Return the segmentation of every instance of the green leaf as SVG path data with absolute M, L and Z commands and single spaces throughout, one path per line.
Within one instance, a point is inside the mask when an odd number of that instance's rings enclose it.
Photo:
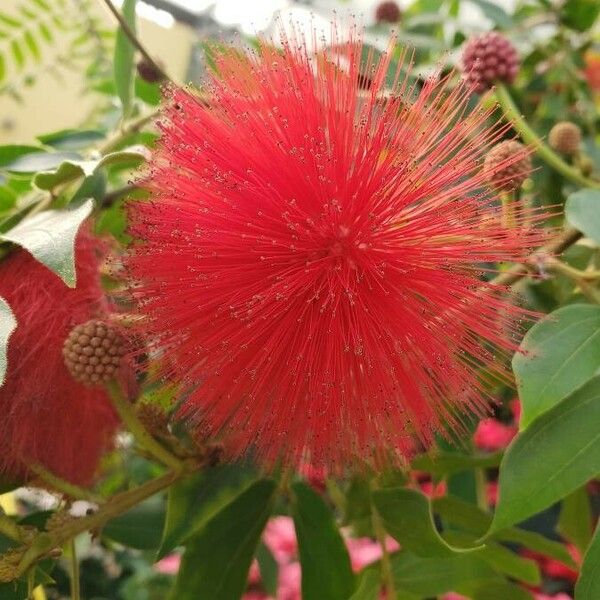
M 67 151 L 81 150 L 87 148 L 106 137 L 105 133 L 99 130 L 93 129 L 89 130 L 66 129 L 46 134 L 36 137 L 42 144 L 53 147 L 58 150 Z
M 124 116 L 128 116 L 130 111 L 133 93 L 134 79 L 134 58 L 135 50 L 122 28 L 118 28 L 115 44 L 114 63 L 114 76 L 117 93 L 121 101 Z M 136 0 L 124 0 L 122 7 L 122 16 L 134 33 L 136 29 L 135 9 L 136 5 Z
M 434 454 L 422 454 L 415 457 L 411 464 L 412 468 L 417 470 L 424 471 L 439 476 L 449 475 L 463 471 L 478 468 L 490 468 L 497 467 L 500 463 L 503 452 L 498 452 L 490 454 L 462 454 L 455 452 L 438 451 Z
M 179 482 L 170 487 L 168 494 L 167 509 L 167 515 L 161 544 L 158 554 L 158 558 L 162 558 L 171 552 L 176 546 L 180 545 L 190 538 L 218 513 L 245 491 L 256 481 L 256 477 L 250 470 L 239 465 L 232 464 L 219 466 L 202 472 Z
M 575 600 L 597 600 L 600 596 L 600 527 L 597 527 L 596 531 L 590 545 L 585 553 L 579 577 L 575 587 Z
M 301 482 L 295 482 L 292 487 L 292 512 L 297 536 L 302 574 L 302 599 L 307 600 L 347 600 L 354 592 L 355 582 L 348 553 L 331 511 L 320 496 L 312 488 Z
M 103 536 L 128 547 L 141 550 L 152 550 L 157 548 L 161 540 L 161 534 L 165 520 L 165 500 L 163 495 L 152 497 L 119 516 L 109 521 L 104 527 L 102 531 Z
M 591 507 L 587 491 L 585 485 L 568 496 L 563 500 L 557 526 L 557 531 L 566 539 L 573 543 L 583 554 L 591 541 L 593 532 Z
M 593 189 L 582 189 L 569 195 L 565 205 L 565 216 L 567 220 L 571 225 L 600 245 L 600 191 Z
M 513 25 L 512 17 L 500 6 L 488 0 L 472 0 L 473 3 L 480 7 L 485 16 L 502 29 L 510 29 Z
M 273 509 L 276 487 L 272 480 L 263 479 L 255 483 L 211 519 L 187 544 L 176 583 L 171 596 L 172 600 L 197 600 L 201 598 L 225 600 L 238 600 L 245 589 L 248 571 L 265 525 Z
M 259 567 L 262 585 L 267 593 L 272 597 L 276 597 L 277 593 L 279 576 L 279 565 L 268 547 L 261 541 L 258 545 L 256 553 L 256 557 Z
M 40 152 L 44 154 L 43 149 L 37 146 L 27 145 L 2 145 L 0 148 L 0 168 L 4 169 L 19 158 L 28 154 L 39 154 Z
M 589 29 L 594 23 L 600 13 L 600 4 L 595 0 L 567 0 L 562 9 L 561 14 L 561 18 L 562 22 L 573 29 L 583 32 Z
M 494 572 L 484 561 L 472 554 L 463 554 L 442 558 L 428 558 L 420 557 L 405 551 L 401 551 L 391 556 L 391 564 L 396 588 L 426 597 L 436 596 L 454 590 L 468 583 L 483 582 L 496 576 Z
M 372 495 L 373 502 L 377 511 L 381 517 L 386 531 L 398 541 L 403 548 L 419 556 L 432 557 L 447 556 L 464 550 L 451 547 L 440 535 L 435 526 L 432 516 L 430 503 L 424 495 L 416 491 L 400 487 L 374 491 Z
M 68 183 L 82 177 L 90 177 L 99 169 L 103 167 L 143 160 L 147 154 L 140 148 L 130 148 L 124 150 L 108 154 L 98 160 L 67 160 L 61 163 L 56 170 L 38 172 L 33 179 L 33 183 L 38 189 L 45 190 L 52 190 L 58 186 Z
M 472 600 L 534 600 L 530 592 L 519 586 L 507 581 L 490 581 L 477 586 L 474 590 L 472 596 Z
M 34 59 L 38 62 L 41 60 L 41 53 L 38 45 L 34 37 L 31 32 L 32 31 L 27 30 L 24 35 L 24 39 L 27 46 L 30 52 Z
M 23 51 L 19 43 L 15 38 L 11 43 L 11 49 L 14 61 L 18 70 L 21 71 L 25 63 L 25 56 Z
M 77 234 L 81 225 L 93 210 L 93 201 L 89 199 L 80 205 L 72 208 L 60 210 L 47 210 L 25 219 L 7 232 L 0 235 L 0 239 L 17 244 L 27 250 L 38 260 L 62 278 L 66 285 L 73 288 L 76 284 L 76 273 L 74 255 L 74 245 Z
M 48 152 L 37 150 L 37 152 L 24 152 L 13 160 L 2 167 L 6 170 L 17 173 L 35 173 L 41 171 L 46 171 L 56 169 L 59 165 L 65 161 L 76 161 L 81 159 L 81 155 L 71 152 Z
M 0 297 L 0 388 L 4 381 L 8 366 L 7 361 L 8 344 L 10 336 L 17 326 L 17 321 L 11 309 L 6 301 Z
M 595 377 L 536 420 L 510 444 L 501 465 L 499 479 L 499 500 L 490 530 L 492 533 L 519 522 L 548 507 L 569 494 L 600 472 L 600 433 L 597 426 L 600 421 L 600 377 Z
M 381 587 L 381 576 L 380 569 L 369 566 L 361 571 L 358 575 L 357 582 L 357 586 L 356 590 L 349 600 L 378 600 Z
M 433 501 L 433 507 L 435 511 L 443 520 L 461 528 L 465 531 L 470 532 L 480 537 L 486 533 L 492 523 L 492 516 L 472 504 L 451 496 L 444 496 Z M 494 534 L 492 538 L 501 541 L 520 545 L 565 563 L 572 567 L 576 567 L 573 560 L 563 544 L 546 538 L 537 532 L 511 527 Z
M 522 429 L 528 427 L 536 417 L 545 412 L 592 377 L 600 367 L 600 307 L 586 304 L 576 304 L 563 307 L 547 316 L 534 325 L 525 336 L 521 345 L 522 353 L 515 354 L 512 364 L 516 379 L 522 408 L 520 423 Z

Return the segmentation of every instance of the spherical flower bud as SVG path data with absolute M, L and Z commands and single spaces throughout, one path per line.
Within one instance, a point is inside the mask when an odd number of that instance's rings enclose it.
M 113 378 L 119 369 L 125 350 L 125 344 L 122 335 L 109 323 L 99 320 L 91 320 L 73 328 L 63 346 L 63 354 L 66 366 L 73 377 L 77 380 L 87 385 L 96 385 L 109 380 Z
M 380 3 L 377 7 L 375 16 L 377 23 L 395 23 L 399 22 L 402 14 L 399 6 L 394 0 L 387 0 Z
M 573 155 L 578 152 L 581 141 L 581 129 L 574 123 L 566 121 L 555 124 L 550 131 L 548 140 L 551 147 L 558 152 L 567 155 Z
M 527 153 L 527 149 L 520 143 L 514 140 L 508 140 L 499 143 L 493 147 L 485 157 L 483 169 L 486 179 L 498 189 L 509 190 L 514 189 L 520 186 L 530 173 L 532 168 L 531 159 Z
M 510 41 L 502 35 L 496 32 L 491 32 L 471 38 L 464 47 L 462 58 L 464 78 L 473 85 L 476 93 L 482 93 L 491 88 L 496 80 L 507 83 L 512 83 L 517 75 L 519 67 L 519 59 L 517 51 Z
M 141 402 L 136 407 L 136 412 L 139 419 L 148 431 L 155 435 L 168 433 L 168 418 L 164 410 L 159 406 L 150 402 Z

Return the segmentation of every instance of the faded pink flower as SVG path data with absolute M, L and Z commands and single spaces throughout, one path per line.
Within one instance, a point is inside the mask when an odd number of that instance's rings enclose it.
M 278 563 L 285 563 L 290 561 L 297 553 L 297 542 L 293 519 L 286 516 L 279 516 L 270 520 L 266 527 L 263 537 L 264 542 L 270 549 Z
M 174 575 L 178 573 L 180 566 L 181 558 L 181 554 L 174 553 L 165 557 L 153 565 L 154 570 L 160 573 L 170 575 Z
M 510 425 L 506 425 L 492 418 L 487 418 L 480 421 L 473 437 L 474 444 L 481 449 L 491 451 L 496 451 L 505 448 L 517 434 L 517 427 Z

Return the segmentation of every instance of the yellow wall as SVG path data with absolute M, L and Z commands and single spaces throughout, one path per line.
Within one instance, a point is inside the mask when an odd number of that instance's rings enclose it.
M 80 72 L 61 70 L 63 80 L 58 80 L 43 69 L 45 64 L 52 63 L 52 58 L 69 47 L 69 33 L 53 44 L 44 44 L 41 67 L 29 59 L 21 73 L 26 73 L 30 68 L 38 72 L 35 83 L 30 87 L 18 86 L 25 101 L 21 105 L 13 99 L 0 94 L 0 144 L 32 142 L 35 135 L 65 128 L 80 126 L 88 118 L 98 101 L 97 95 L 87 94 L 82 89 L 84 78 Z M 159 58 L 174 79 L 183 82 L 187 69 L 194 33 L 189 27 L 176 23 L 171 29 L 166 29 L 150 21 L 138 17 L 138 29 L 140 38 L 153 57 Z M 2 12 L 18 15 L 19 6 L 25 0 L 0 0 Z M 114 19 L 98 1 L 92 8 L 104 19 L 107 28 L 115 28 Z M 7 61 L 7 79 L 17 76 L 14 66 L 14 60 Z M 0 44 L 3 54 L 10 55 L 10 49 L 6 39 L 0 39 Z M 31 28 L 39 26 L 32 20 Z M 52 5 L 57 0 L 45 0 Z M 73 1 L 69 0 L 68 4 L 72 7 Z M 3 26 L 0 31 L 8 31 Z

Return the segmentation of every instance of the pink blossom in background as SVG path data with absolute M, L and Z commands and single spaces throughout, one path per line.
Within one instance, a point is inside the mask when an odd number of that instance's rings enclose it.
M 345 541 L 347 546 L 350 557 L 353 570 L 357 572 L 367 565 L 372 563 L 380 559 L 382 555 L 381 545 L 377 542 L 368 537 L 356 538 L 347 537 Z M 394 552 L 400 549 L 399 544 L 392 538 L 388 536 L 386 539 L 386 549 L 390 552 Z
M 181 559 L 181 554 L 174 553 L 165 557 L 159 561 L 154 564 L 154 570 L 160 573 L 170 575 L 176 575 L 179 571 Z
M 445 496 L 447 492 L 446 482 L 442 481 L 435 483 L 430 480 L 428 481 L 424 481 L 419 484 L 421 490 L 424 494 L 430 498 L 439 498 Z
M 286 516 L 279 516 L 271 519 L 267 525 L 262 538 L 271 551 L 277 562 L 281 564 L 289 562 L 297 553 L 297 543 L 293 519 Z
M 573 600 L 571 596 L 565 593 L 559 593 L 555 595 L 548 595 L 541 593 L 534 593 L 535 600 Z
M 451 593 L 444 594 L 441 598 L 441 600 L 470 600 L 464 596 L 454 592 L 449 592 Z
M 517 427 L 510 425 L 506 425 L 492 418 L 487 418 L 480 421 L 473 437 L 474 444 L 480 449 L 490 451 L 496 451 L 505 448 L 512 440 L 517 433 Z
M 512 413 L 513 413 L 513 417 L 515 424 L 518 424 L 520 420 L 521 412 L 521 404 L 519 399 L 515 398 L 509 403 Z
M 280 564 L 279 583 L 277 600 L 302 600 L 301 595 L 301 568 L 299 562 L 295 561 L 282 566 Z

